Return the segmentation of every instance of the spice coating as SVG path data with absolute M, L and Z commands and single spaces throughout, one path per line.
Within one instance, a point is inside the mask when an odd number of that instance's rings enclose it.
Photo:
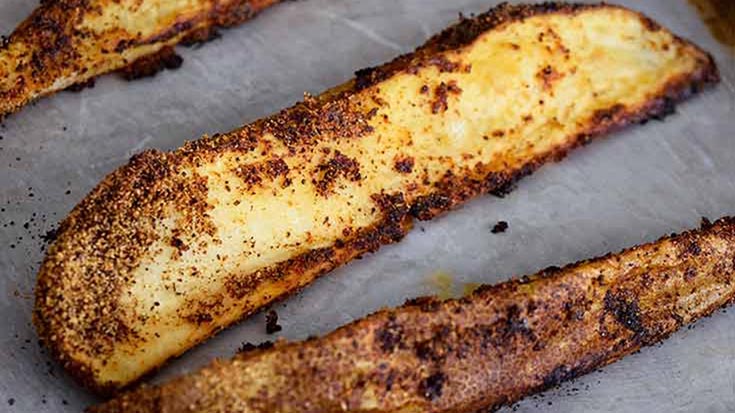
M 106 73 L 122 69 L 124 78 L 132 79 L 151 75 L 163 68 L 177 68 L 181 63 L 180 58 L 173 53 L 172 47 L 181 42 L 201 41 L 208 39 L 217 28 L 230 26 L 246 21 L 262 10 L 280 0 L 57 0 L 45 1 L 0 44 L 0 119 L 36 99 L 78 85 L 87 84 L 96 77 Z
M 735 298 L 735 218 L 724 218 L 712 224 L 706 222 L 701 228 L 612 254 L 491 286 L 484 286 L 464 298 L 441 301 L 434 298 L 415 299 L 398 308 L 379 311 L 323 337 L 295 343 L 278 342 L 271 348 L 244 353 L 156 387 L 143 387 L 87 411 L 93 413 L 203 412 L 279 413 L 398 412 L 456 413 L 492 410 L 609 364 L 645 346 L 661 341 L 686 324 L 708 315 Z M 690 241 L 698 245 L 702 254 L 693 257 L 685 248 Z M 686 278 L 689 271 L 697 272 L 696 280 Z
M 718 80 L 716 68 L 709 55 L 631 11 L 619 7 L 545 4 L 530 6 L 503 6 L 451 27 L 414 52 L 382 66 L 360 72 L 355 80 L 235 131 L 196 140 L 171 153 L 149 151 L 135 157 L 130 163 L 109 176 L 63 221 L 38 275 L 35 322 L 41 337 L 54 354 L 75 376 L 97 391 L 125 386 L 230 324 L 303 287 L 322 274 L 404 236 L 415 219 L 429 219 L 481 193 L 505 193 L 514 182 L 547 162 L 561 159 L 569 150 L 613 129 L 667 114 L 673 103 Z M 537 79 L 537 73 L 550 66 L 564 77 L 547 85 Z M 424 394 L 438 395 L 447 382 L 438 376 L 426 383 Z M 446 107 L 433 111 L 436 88 L 446 92 Z M 511 319 L 507 334 L 523 336 L 527 334 Z M 401 331 L 385 335 L 384 345 L 390 346 Z

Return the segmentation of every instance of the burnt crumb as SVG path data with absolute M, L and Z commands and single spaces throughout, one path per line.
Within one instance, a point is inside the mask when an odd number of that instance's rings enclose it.
M 266 326 L 266 334 L 273 334 L 282 330 L 282 326 L 278 324 L 278 313 L 274 310 L 270 310 L 265 314 Z
M 560 365 L 556 367 L 543 378 L 543 387 L 548 389 L 557 386 L 563 382 L 572 379 L 577 376 L 576 372 L 568 367 L 564 365 Z
M 68 91 L 77 93 L 89 88 L 89 89 L 93 89 L 94 88 L 96 83 L 95 78 L 91 78 L 83 82 L 76 83 L 70 86 L 66 89 Z
M 706 217 L 702 217 L 700 223 L 701 230 L 702 229 L 708 229 L 712 227 L 713 225 L 713 223 Z
M 328 161 L 317 166 L 315 173 L 318 177 L 313 182 L 316 187 L 319 194 L 323 196 L 327 196 L 332 192 L 335 182 L 339 177 L 343 177 L 354 183 L 362 179 L 360 172 L 359 163 L 354 159 L 346 156 L 338 151 L 334 151 L 334 156 Z
M 433 218 L 437 214 L 449 208 L 453 201 L 447 196 L 436 193 L 418 197 L 410 208 L 410 214 L 420 220 L 428 220 Z
M 432 401 L 437 399 L 441 397 L 443 385 L 446 380 L 446 376 L 442 372 L 438 372 L 431 375 L 422 381 L 419 386 L 419 393 L 425 398 Z
M 249 342 L 243 342 L 239 348 L 237 349 L 237 353 L 241 354 L 250 352 L 256 350 L 265 350 L 273 347 L 274 343 L 270 341 L 266 341 L 256 345 Z
M 435 312 L 439 310 L 441 306 L 441 301 L 435 297 L 428 296 L 430 297 L 420 297 L 409 299 L 405 302 L 404 306 L 415 306 L 420 308 L 424 312 Z
M 3 36 L 5 35 L 0 35 L 0 50 L 1 50 L 5 49 L 8 45 L 10 40 L 9 37 Z
M 641 336 L 647 334 L 641 318 L 641 314 L 638 302 L 635 298 L 630 298 L 623 292 L 618 292 L 608 291 L 605 296 L 604 301 L 604 305 L 605 311 L 613 315 L 616 320 L 630 331 L 634 332 L 637 336 Z
M 491 230 L 491 233 L 495 234 L 504 233 L 508 228 L 508 223 L 505 221 L 500 221 L 495 224 Z
M 380 81 L 380 79 L 376 79 L 378 74 L 378 67 L 369 67 L 355 71 L 355 90 L 358 91 L 365 89 Z
M 394 169 L 400 173 L 408 174 L 412 172 L 414 165 L 414 157 L 404 157 L 396 160 L 394 165 Z
M 660 101 L 660 104 L 656 108 L 651 115 L 651 119 L 658 121 L 663 121 L 667 117 L 676 113 L 676 105 L 674 100 L 667 97 Z
M 222 36 L 221 32 L 215 27 L 209 27 L 193 31 L 183 39 L 180 44 L 186 47 L 191 47 L 197 49 L 201 47 L 206 43 L 216 40 L 220 39 Z
M 168 69 L 171 70 L 180 68 L 183 63 L 183 58 L 176 53 L 173 47 L 165 47 L 155 54 L 143 57 L 138 59 L 126 67 L 120 70 L 119 73 L 124 79 L 129 81 L 154 76 L 161 71 Z
M 448 109 L 448 97 L 450 93 L 457 95 L 463 91 L 457 85 L 456 81 L 451 81 L 448 83 L 442 82 L 436 87 L 434 92 L 435 96 L 434 100 L 431 105 L 432 113 L 437 114 L 441 112 L 446 112 Z
M 14 398 L 11 398 L 7 399 L 7 402 L 9 406 L 13 406 L 15 404 L 15 400 Z
M 58 228 L 52 228 L 45 233 L 40 236 L 44 243 L 49 244 L 55 240 L 57 238 L 58 234 Z
M 517 187 L 517 184 L 514 182 L 508 182 L 497 187 L 488 192 L 489 194 L 498 198 L 504 198 L 514 191 Z

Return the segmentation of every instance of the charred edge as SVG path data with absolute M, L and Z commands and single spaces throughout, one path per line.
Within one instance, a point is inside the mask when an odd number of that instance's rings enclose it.
M 164 47 L 159 52 L 140 58 L 132 63 L 128 66 L 118 71 L 121 76 L 126 80 L 130 81 L 147 77 L 152 77 L 164 70 L 172 70 L 180 68 L 183 63 L 183 59 L 175 51 L 173 47 Z
M 266 350 L 274 347 L 274 343 L 270 341 L 265 341 L 257 345 L 255 345 L 249 342 L 245 342 L 239 347 L 237 351 L 238 355 L 252 352 L 256 350 Z
M 230 296 L 238 300 L 240 300 L 257 289 L 263 282 L 281 279 L 288 273 L 303 271 L 308 269 L 317 267 L 321 264 L 328 264 L 331 269 L 335 266 L 333 261 L 335 250 L 330 247 L 313 250 L 274 266 L 266 269 L 242 276 L 233 276 L 225 281 L 225 288 Z
M 470 71 L 471 67 L 460 68 L 458 64 L 446 60 L 440 62 L 435 54 L 460 48 L 470 44 L 484 33 L 505 24 L 523 20 L 538 15 L 557 13 L 575 13 L 582 10 L 606 6 L 595 5 L 571 4 L 556 2 L 547 2 L 542 4 L 516 6 L 503 3 L 474 18 L 461 18 L 460 22 L 446 29 L 410 54 L 403 55 L 382 66 L 366 68 L 356 72 L 356 79 L 354 85 L 354 92 L 373 86 L 401 71 L 415 72 L 420 67 L 435 66 L 441 71 L 455 72 L 459 70 Z
M 567 365 L 561 364 L 555 367 L 540 379 L 540 384 L 530 391 L 525 393 L 528 394 L 544 391 L 555 387 L 566 381 L 572 380 L 591 372 L 595 369 L 606 365 L 615 360 L 607 354 L 592 354 L 582 358 L 572 365 Z M 519 396 L 516 400 L 520 399 Z
M 58 362 L 69 375 L 78 383 L 85 388 L 92 390 L 99 395 L 113 397 L 120 388 L 112 383 L 105 384 L 101 384 L 96 380 L 94 372 L 88 365 L 80 362 L 68 357 L 66 352 L 63 351 L 58 343 L 47 341 L 50 336 L 50 329 L 48 324 L 40 312 L 37 304 L 33 312 L 33 323 L 37 331 L 43 346 L 48 350 L 50 358 Z
M 522 389 L 517 393 L 510 395 L 504 395 L 500 396 L 500 400 L 493 404 L 490 411 L 496 411 L 503 407 L 514 403 L 531 394 L 538 393 L 554 388 L 566 381 L 572 380 L 587 374 L 597 369 L 605 366 L 616 360 L 621 355 L 617 354 L 604 354 L 594 354 L 584 357 L 571 365 L 560 364 L 555 367 L 539 378 L 537 384 Z
M 201 202 L 202 191 L 206 191 L 206 182 L 197 176 L 169 190 L 161 191 L 161 184 L 173 171 L 166 155 L 156 151 L 147 151 L 132 158 L 129 164 L 110 175 L 79 204 L 59 226 L 57 241 L 51 245 L 40 270 L 36 288 L 36 300 L 34 319 L 39 335 L 52 355 L 83 385 L 100 393 L 107 393 L 122 386 L 118 383 L 98 383 L 90 367 L 71 359 L 77 350 L 96 357 L 105 353 L 111 343 L 124 341 L 129 338 L 136 339 L 136 332 L 127 327 L 116 315 L 117 302 L 111 298 L 119 287 L 117 282 L 105 283 L 106 295 L 98 297 L 94 303 L 83 303 L 79 297 L 74 297 L 60 305 L 48 306 L 45 299 L 58 296 L 53 287 L 55 280 L 50 274 L 65 273 L 58 256 L 68 251 L 74 244 L 69 242 L 69 238 L 93 228 L 108 228 L 112 223 L 108 209 L 112 205 L 129 211 L 139 209 L 139 205 L 150 205 L 152 197 L 161 196 L 187 208 L 187 214 L 198 214 L 203 218 L 197 225 L 196 231 L 210 235 L 212 228 L 206 218 L 206 203 Z M 136 227 L 129 232 L 100 233 L 97 229 L 93 232 L 94 236 L 110 236 L 110 244 L 119 244 L 120 239 L 126 239 L 141 248 L 158 238 Z M 69 333 L 65 324 L 66 315 L 70 305 L 78 312 L 83 306 L 91 320 L 86 326 L 76 327 Z M 79 334 L 83 344 L 69 344 L 68 334 Z M 98 291 L 99 285 L 85 282 L 83 286 L 91 291 Z M 99 213 L 101 207 L 106 213 Z M 134 254 L 130 249 L 127 254 Z M 105 330 L 99 327 L 104 324 Z
M 434 312 L 438 311 L 441 307 L 442 301 L 436 297 L 430 296 L 428 297 L 421 297 L 409 299 L 404 303 L 404 307 L 415 307 L 419 308 L 423 312 Z
M 349 239 L 337 241 L 334 246 L 310 251 L 299 256 L 254 274 L 232 277 L 225 282 L 225 286 L 230 296 L 236 299 L 241 299 L 254 290 L 265 281 L 281 279 L 285 274 L 296 273 L 302 273 L 313 268 L 320 268 L 317 276 L 328 272 L 355 256 L 368 252 L 373 252 L 383 245 L 396 242 L 403 238 L 407 232 L 410 224 L 408 210 L 402 194 L 391 195 L 381 194 L 374 195 L 373 199 L 381 210 L 382 222 L 372 227 L 358 232 Z M 278 297 L 274 297 L 271 302 L 280 300 L 298 291 L 287 291 Z M 243 318 L 251 314 L 247 313 Z
M 87 80 L 82 82 L 76 83 L 70 86 L 66 89 L 65 90 L 70 92 L 77 93 L 82 91 L 86 89 L 90 89 L 94 88 L 96 83 L 95 78 L 91 78 Z
M 718 81 L 719 77 L 717 67 L 711 59 L 695 73 L 682 76 L 669 82 L 663 90 L 638 109 L 630 110 L 618 104 L 594 113 L 587 123 L 586 129 L 578 133 L 570 143 L 551 152 L 528 162 L 521 167 L 509 172 L 490 172 L 482 179 L 478 179 L 448 174 L 435 192 L 418 198 L 411 206 L 411 214 L 419 220 L 428 220 L 477 195 L 488 192 L 496 196 L 502 197 L 512 191 L 516 182 L 532 173 L 546 163 L 561 160 L 572 150 L 589 142 L 593 139 L 623 128 L 631 124 L 640 123 L 652 118 L 660 118 L 672 113 L 672 109 L 679 102 L 702 90 L 708 85 Z
M 118 54 L 131 47 L 151 44 L 168 41 L 178 36 L 183 35 L 179 41 L 188 44 L 205 41 L 216 37 L 217 29 L 229 27 L 239 24 L 251 19 L 264 9 L 280 1 L 281 0 L 241 0 L 229 2 L 225 5 L 217 3 L 208 15 L 195 17 L 189 20 L 179 21 L 165 31 L 148 38 L 138 40 L 134 39 L 120 41 L 114 50 Z
M 269 133 L 288 147 L 291 153 L 302 151 L 329 136 L 337 136 L 349 139 L 361 138 L 374 130 L 367 122 L 375 112 L 363 113 L 352 107 L 348 99 L 340 99 L 336 95 L 326 99 L 316 99 L 307 95 L 305 100 L 268 118 L 250 125 L 242 130 L 240 134 L 258 136 Z M 225 145 L 233 144 L 242 137 L 238 137 L 229 142 L 224 142 Z

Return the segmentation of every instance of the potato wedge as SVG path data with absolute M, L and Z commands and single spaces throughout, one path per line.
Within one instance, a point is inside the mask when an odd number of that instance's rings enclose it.
M 528 395 L 599 368 L 643 347 L 662 340 L 682 326 L 708 314 L 735 299 L 735 220 L 727 218 L 697 230 L 563 268 L 551 268 L 532 276 L 484 287 L 465 298 L 441 302 L 433 298 L 417 299 L 397 309 L 383 310 L 339 329 L 325 337 L 292 344 L 278 343 L 274 347 L 238 354 L 234 359 L 215 363 L 195 373 L 174 380 L 159 387 L 144 387 L 87 411 L 93 413 L 199 412 L 204 413 L 281 413 L 393 412 L 450 413 L 489 411 Z
M 716 66 L 710 56 L 637 13 L 614 6 L 542 5 L 532 6 L 503 6 L 449 28 L 413 53 L 380 67 L 360 71 L 355 80 L 228 134 L 201 138 L 174 152 L 146 151 L 106 178 L 64 220 L 40 270 L 37 287 L 35 321 L 40 335 L 63 365 L 93 389 L 112 389 L 127 385 L 225 327 L 280 298 L 292 294 L 326 272 L 380 246 L 402 239 L 414 218 L 429 219 L 482 192 L 500 192 L 547 161 L 560 159 L 571 149 L 607 131 L 669 113 L 674 102 L 718 79 Z
M 46 0 L 7 38 L 0 39 L 0 119 L 35 99 L 74 86 L 80 87 L 99 75 L 118 70 L 125 70 L 126 77 L 149 75 L 162 66 L 180 64 L 173 55 L 172 47 L 182 41 L 206 40 L 219 27 L 232 26 L 248 19 L 279 0 Z

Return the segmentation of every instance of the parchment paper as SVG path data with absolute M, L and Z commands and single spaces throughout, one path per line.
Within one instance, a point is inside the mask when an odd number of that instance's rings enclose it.
M 282 4 L 201 48 L 181 50 L 185 60 L 183 68 L 129 84 L 111 75 L 98 80 L 96 88 L 77 93 L 63 92 L 9 118 L 0 130 L 0 335 L 0 412 L 77 412 L 97 399 L 71 381 L 39 348 L 31 321 L 32 290 L 42 253 L 40 236 L 52 228 L 102 177 L 144 148 L 172 149 L 204 133 L 223 132 L 295 103 L 305 90 L 314 94 L 348 79 L 356 69 L 380 63 L 412 49 L 463 13 L 482 12 L 497 2 L 487 0 L 309 0 Z M 683 36 L 692 39 L 715 55 L 723 75 L 723 84 L 679 107 L 677 116 L 624 131 L 577 151 L 562 163 L 548 166 L 521 182 L 517 190 L 503 200 L 485 196 L 433 222 L 422 223 L 404 240 L 322 278 L 304 292 L 275 307 L 284 330 L 273 336 L 266 335 L 262 313 L 232 328 L 175 361 L 152 379 L 158 381 L 202 366 L 217 356 L 230 357 L 242 343 L 278 338 L 299 339 L 326 332 L 384 306 L 400 305 L 406 298 L 435 293 L 461 293 L 466 283 L 493 283 L 545 267 L 576 261 L 655 239 L 664 234 L 696 226 L 703 215 L 712 218 L 735 213 L 735 62 L 731 51 L 715 42 L 693 9 L 683 0 L 620 1 L 641 10 Z M 525 400 L 512 409 L 521 412 L 726 412 L 735 410 L 735 312 L 721 312 L 674 335 L 668 341 L 545 394 Z M 37 5 L 27 0 L 0 1 L 0 32 L 7 33 Z M 506 234 L 492 234 L 490 230 L 499 219 L 510 223 Z

